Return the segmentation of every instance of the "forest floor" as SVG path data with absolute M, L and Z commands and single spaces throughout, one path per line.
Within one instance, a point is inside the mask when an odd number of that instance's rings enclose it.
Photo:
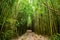
M 30 30 L 26 30 L 28 31 L 20 37 L 16 38 L 18 39 L 12 39 L 15 40 L 51 40 L 47 37 L 49 36 L 38 35 L 34 33 Z

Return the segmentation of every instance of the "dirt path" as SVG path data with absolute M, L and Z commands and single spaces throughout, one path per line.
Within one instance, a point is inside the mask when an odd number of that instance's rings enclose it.
M 28 30 L 25 34 L 20 37 L 19 37 L 16 39 L 13 40 L 48 40 L 50 39 L 46 36 L 38 35 L 32 32 L 30 31 L 32 30 Z

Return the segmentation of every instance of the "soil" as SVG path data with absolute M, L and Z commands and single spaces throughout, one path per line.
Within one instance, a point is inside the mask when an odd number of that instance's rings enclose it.
M 28 31 L 23 35 L 22 36 L 17 38 L 18 39 L 12 39 L 15 40 L 51 40 L 47 37 L 49 36 L 46 36 L 38 35 L 34 33 L 30 30 L 26 30 Z

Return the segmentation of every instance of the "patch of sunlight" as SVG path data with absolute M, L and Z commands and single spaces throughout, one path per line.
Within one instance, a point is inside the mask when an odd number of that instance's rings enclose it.
M 33 11 L 35 11 L 35 7 L 33 5 L 32 7 Z
M 12 24 L 16 22 L 17 20 L 12 18 L 8 18 L 10 19 L 6 20 Z
M 22 0 L 18 0 L 18 5 L 21 1 Z
M 32 4 L 33 2 L 33 0 L 29 0 L 29 3 Z
M 31 23 L 31 18 L 29 14 L 28 19 L 28 25 L 27 23 L 28 27 Z

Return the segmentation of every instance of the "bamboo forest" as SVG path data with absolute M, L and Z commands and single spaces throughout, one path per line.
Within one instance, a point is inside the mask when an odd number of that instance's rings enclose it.
M 0 0 L 0 40 L 60 40 L 60 0 Z

